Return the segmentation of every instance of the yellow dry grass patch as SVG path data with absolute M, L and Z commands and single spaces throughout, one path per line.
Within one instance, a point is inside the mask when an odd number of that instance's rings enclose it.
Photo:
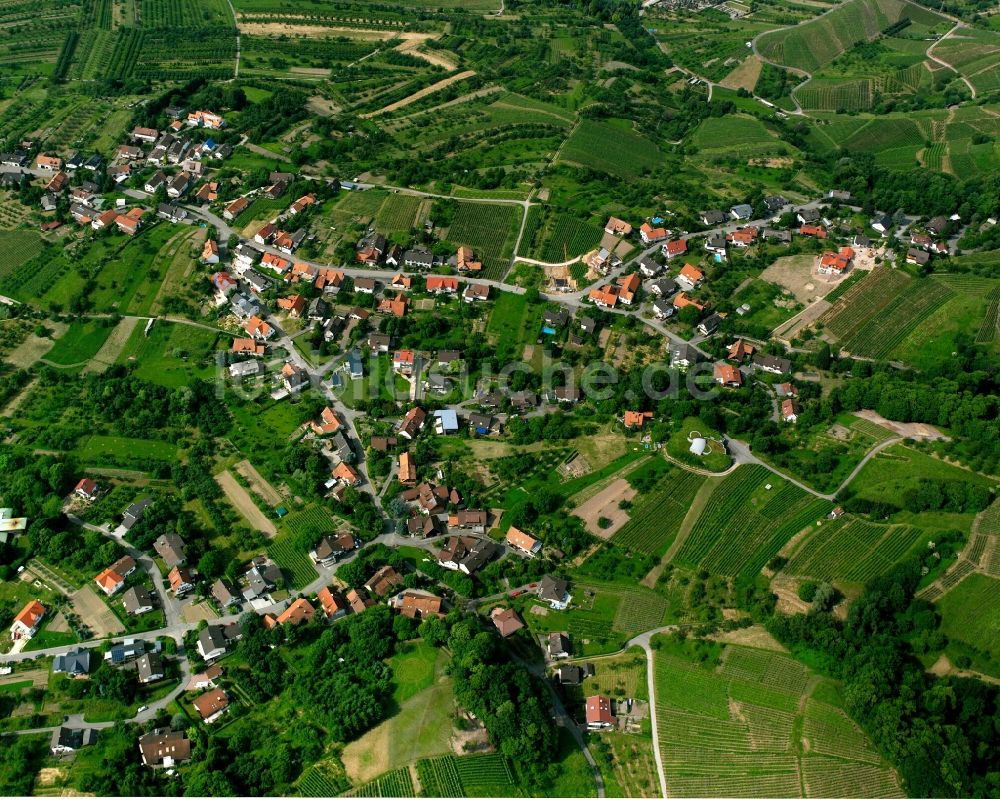
M 763 63 L 756 55 L 750 55 L 720 82 L 721 86 L 732 89 L 742 88 L 748 91 L 753 91 L 759 77 Z

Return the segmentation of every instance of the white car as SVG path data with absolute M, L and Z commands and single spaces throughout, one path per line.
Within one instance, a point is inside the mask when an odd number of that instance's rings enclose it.
M 137 715 L 141 714 L 149 709 L 149 707 L 145 705 L 142 706 L 137 709 Z

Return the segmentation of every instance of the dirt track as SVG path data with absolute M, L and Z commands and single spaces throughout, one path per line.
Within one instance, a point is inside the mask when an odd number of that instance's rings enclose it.
M 214 477 L 217 481 L 229 500 L 250 524 L 253 528 L 258 530 L 269 537 L 274 537 L 277 533 L 277 529 L 273 522 L 264 515 L 254 502 L 252 498 L 243 486 L 238 483 L 230 472 L 226 471 Z
M 263 477 L 248 460 L 244 460 L 235 464 L 234 469 L 249 481 L 252 490 L 260 496 L 266 502 L 271 505 L 279 505 L 282 501 L 282 496 Z

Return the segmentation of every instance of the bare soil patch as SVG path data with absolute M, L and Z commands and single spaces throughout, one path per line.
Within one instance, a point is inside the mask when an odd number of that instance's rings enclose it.
M 282 496 L 262 476 L 248 460 L 244 460 L 235 464 L 234 468 L 238 472 L 250 482 L 252 490 L 256 493 L 269 504 L 274 505 L 280 504 L 282 500 Z
M 930 425 L 918 423 L 907 423 L 897 422 L 886 419 L 876 412 L 871 410 L 861 410 L 854 412 L 855 416 L 875 423 L 900 436 L 907 438 L 934 440 L 948 440 L 947 436 L 942 433 L 936 428 Z
M 748 91 L 752 91 L 756 84 L 764 63 L 755 55 L 750 55 L 719 82 L 721 86 L 732 89 L 742 88 Z
M 277 533 L 277 529 L 273 522 L 265 516 L 263 512 L 259 509 L 245 488 L 237 482 L 230 472 L 225 471 L 214 477 L 230 502 L 253 527 L 269 537 L 274 537 Z
M 11 674 L 0 677 L 0 685 L 12 684 L 31 680 L 33 687 L 44 687 L 48 684 L 49 673 L 47 669 L 38 669 L 31 671 L 27 671 L 15 672 Z
M 182 608 L 182 615 L 185 621 L 190 622 L 197 622 L 203 620 L 210 621 L 218 618 L 217 614 L 208 602 L 203 602 L 185 604 Z
M 770 590 L 778 597 L 777 604 L 777 610 L 786 615 L 807 613 L 811 606 L 798 597 L 798 587 L 802 580 L 788 575 L 780 574 L 771 581 Z
M 319 95 L 316 95 L 309 98 L 307 102 L 307 107 L 314 115 L 321 116 L 332 116 L 340 112 L 341 108 L 332 101 Z
M 21 391 L 10 400 L 0 413 L 0 416 L 7 417 L 12 417 L 17 409 L 30 393 L 37 384 L 39 378 L 33 378 L 29 383 L 24 386 Z
M 778 641 L 761 625 L 755 625 L 751 627 L 729 631 L 712 636 L 714 640 L 726 643 L 747 646 L 784 653 L 789 651 Z
M 817 257 L 812 254 L 801 254 L 779 258 L 760 275 L 761 279 L 781 286 L 789 291 L 797 301 L 806 304 L 823 297 L 833 289 L 843 279 L 816 274 Z
M 451 71 L 456 69 L 457 65 L 449 59 L 438 53 L 419 49 L 425 40 L 420 40 L 411 38 L 403 42 L 394 49 L 422 59 L 434 65 L 439 66 L 446 70 Z
M 636 496 L 636 491 L 624 478 L 619 478 L 595 496 L 573 510 L 572 514 L 582 519 L 589 532 L 598 537 L 607 540 L 629 520 L 627 511 L 620 508 L 619 503 L 624 500 L 631 500 Z M 598 520 L 603 517 L 610 520 L 611 524 L 605 528 L 599 527 Z
M 106 604 L 98 597 L 91 587 L 87 585 L 72 594 L 70 598 L 74 610 L 83 622 L 87 626 L 93 631 L 96 638 L 101 638 L 116 635 L 125 631 L 125 627 Z

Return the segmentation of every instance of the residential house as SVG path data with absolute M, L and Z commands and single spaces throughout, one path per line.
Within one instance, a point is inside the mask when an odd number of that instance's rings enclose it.
M 705 278 L 703 272 L 690 264 L 685 263 L 678 274 L 677 281 L 679 285 L 687 291 L 691 290 L 703 283 Z
M 682 256 L 687 253 L 687 240 L 679 239 L 668 241 L 662 245 L 661 250 L 663 255 L 669 261 L 676 257 Z
M 155 193 L 161 186 L 165 185 L 167 181 L 167 177 L 165 173 L 161 171 L 157 171 L 145 182 L 144 188 L 147 193 Z
M 168 569 L 186 563 L 185 545 L 182 538 L 176 534 L 172 533 L 168 533 L 157 538 L 153 545 L 156 552 L 163 560 Z
M 728 360 L 733 360 L 738 362 L 742 362 L 753 355 L 756 350 L 755 346 L 746 342 L 742 339 L 737 339 L 730 347 L 727 356 Z
M 432 267 L 434 262 L 433 255 L 429 252 L 421 250 L 407 250 L 402 256 L 404 264 L 410 268 L 421 269 L 428 269 Z
M 513 608 L 494 607 L 490 614 L 491 620 L 502 637 L 507 638 L 526 626 Z
M 149 767 L 163 766 L 167 768 L 191 759 L 191 742 L 183 731 L 171 731 L 164 728 L 143 735 L 139 738 L 138 743 L 143 764 Z
M 129 505 L 123 513 L 122 527 L 127 531 L 130 529 L 143 518 L 145 511 L 154 501 L 150 498 L 144 498 Z
M 586 703 L 585 719 L 588 730 L 594 731 L 612 729 L 615 724 L 615 718 L 612 712 L 611 701 L 607 696 L 596 695 L 587 698 Z
M 391 279 L 388 284 L 388 288 L 397 291 L 409 291 L 412 287 L 412 278 L 401 273 L 396 273 Z
M 233 220 L 249 207 L 250 201 L 245 197 L 238 197 L 225 206 L 223 213 L 223 218 L 229 221 Z
M 234 380 L 242 381 L 249 378 L 258 376 L 266 372 L 264 365 L 258 361 L 247 361 L 231 364 L 229 367 L 229 373 Z
M 213 661 L 226 653 L 232 638 L 226 635 L 225 628 L 221 625 L 215 625 L 209 624 L 198 634 L 197 649 L 202 658 L 206 661 Z
M 211 592 L 213 597 L 218 603 L 221 608 L 225 609 L 242 601 L 242 595 L 238 587 L 228 580 L 221 578 L 212 583 Z
M 266 322 L 258 316 L 254 315 L 245 322 L 244 327 L 245 332 L 253 339 L 265 342 L 273 336 L 275 332 L 273 328 Z
M 794 423 L 797 421 L 797 416 L 800 411 L 800 408 L 797 402 L 793 398 L 783 399 L 781 406 L 781 414 L 782 418 L 785 422 Z
M 57 194 L 61 193 L 66 187 L 69 181 L 69 177 L 67 173 L 63 171 L 59 171 L 55 173 L 46 186 L 46 191 Z
M 639 230 L 640 238 L 644 244 L 649 245 L 658 243 L 667 239 L 670 235 L 670 231 L 660 226 L 655 227 L 647 222 L 643 222 Z
M 660 297 L 665 298 L 672 296 L 678 289 L 677 283 L 673 280 L 668 278 L 661 278 L 649 284 L 648 289 L 650 293 Z
M 727 219 L 726 214 L 720 210 L 709 210 L 701 213 L 699 216 L 701 223 L 706 226 L 723 224 Z
M 796 398 L 798 394 L 796 387 L 790 381 L 785 383 L 777 384 L 774 387 L 775 393 L 778 398 Z
M 507 533 L 505 540 L 507 545 L 525 554 L 533 557 L 542 551 L 543 546 L 541 541 L 515 527 L 512 526 Z
M 151 652 L 142 655 L 137 661 L 136 665 L 138 680 L 141 684 L 148 684 L 165 678 L 165 670 L 162 658 L 157 652 Z
M 690 298 L 686 292 L 680 292 L 674 296 L 671 302 L 677 310 L 679 310 L 690 306 L 695 308 L 699 311 L 705 311 L 705 306 Z
M 248 242 L 240 242 L 233 251 L 234 260 L 234 264 L 238 272 L 244 272 L 255 264 L 260 261 L 264 253 L 259 249 Z
M 569 637 L 565 633 L 557 632 L 551 632 L 547 637 L 547 642 L 546 647 L 548 656 L 550 660 L 565 659 L 571 657 L 571 645 Z
M 797 211 L 796 218 L 800 225 L 811 225 L 819 221 L 821 217 L 820 212 L 814 208 L 802 208 Z
M 382 255 L 385 251 L 387 244 L 385 236 L 378 234 L 374 235 L 360 242 L 355 257 L 357 261 L 362 264 L 377 264 L 380 260 Z
M 311 604 L 304 598 L 300 597 L 293 602 L 276 618 L 275 623 L 278 625 L 290 624 L 294 626 L 311 621 L 315 614 L 315 610 Z
M 101 230 L 113 224 L 118 217 L 118 213 L 114 210 L 107 210 L 102 213 L 92 220 L 91 225 L 92 229 L 97 230 Z
M 201 255 L 201 262 L 207 264 L 218 264 L 220 259 L 218 242 L 213 239 L 207 239 L 204 244 Z
M 437 552 L 438 563 L 444 568 L 454 571 L 461 571 L 469 576 L 484 566 L 493 556 L 496 552 L 496 544 L 488 538 L 478 538 L 466 536 L 452 536 L 445 541 L 442 549 Z
M 828 235 L 826 229 L 822 226 L 804 225 L 799 228 L 799 234 L 801 235 L 813 237 L 819 239 L 826 239 Z
M 475 259 L 474 250 L 470 247 L 463 245 L 458 248 L 455 258 L 455 266 L 459 272 L 477 272 L 482 270 L 482 262 Z
M 360 474 L 350 465 L 342 460 L 331 472 L 332 478 L 343 483 L 344 485 L 353 486 L 361 485 L 362 479 Z
M 552 396 L 557 403 L 576 404 L 581 399 L 582 393 L 578 386 L 561 386 L 555 388 L 552 393 Z
M 759 235 L 759 229 L 755 227 L 744 227 L 727 234 L 727 242 L 739 248 L 746 248 L 752 246 L 756 241 Z
M 641 285 L 641 281 L 637 273 L 633 273 L 627 276 L 619 277 L 616 281 L 619 287 L 618 298 L 623 305 L 631 305 Z
M 666 319 L 672 316 L 676 310 L 673 304 L 667 300 L 661 299 L 656 299 L 652 304 L 654 315 L 658 320 Z
M 725 258 L 727 254 L 727 238 L 725 233 L 721 232 L 716 232 L 707 237 L 705 244 L 705 249 L 709 252 L 721 258 Z
M 97 742 L 98 732 L 95 728 L 71 728 L 63 725 L 55 729 L 50 740 L 50 751 L 52 755 L 59 756 L 70 754 L 84 747 L 93 745 Z
M 122 599 L 123 606 L 127 614 L 133 616 L 137 616 L 152 611 L 154 607 L 153 597 L 147 589 L 141 586 L 134 586 L 126 591 Z
M 792 367 L 791 362 L 787 359 L 776 356 L 768 355 L 755 355 L 752 359 L 755 368 L 774 374 L 790 374 Z
M 614 264 L 614 259 L 611 252 L 606 248 L 602 247 L 586 255 L 583 260 L 586 265 L 595 272 L 599 274 L 605 274 Z
M 169 222 L 176 224 L 184 221 L 187 217 L 187 212 L 184 208 L 172 203 L 160 203 L 157 209 L 157 217 L 164 219 Z
M 402 422 L 399 430 L 399 434 L 409 440 L 415 438 L 417 434 L 422 427 L 426 418 L 426 412 L 418 406 L 414 406 L 407 413 Z
M 458 432 L 459 428 L 458 416 L 454 409 L 439 409 L 434 411 L 435 423 L 435 431 L 440 435 L 446 435 Z M 450 382 L 449 380 L 443 390 L 431 388 L 438 393 L 447 393 L 450 389 Z M 432 375 L 431 379 L 436 379 L 446 380 L 437 375 Z
M 41 170 L 45 171 L 54 172 L 61 170 L 63 166 L 63 160 L 58 157 L 41 154 L 36 158 L 36 167 Z
M 832 275 L 840 275 L 847 271 L 854 256 L 854 250 L 849 247 L 843 247 L 837 252 L 828 252 L 823 254 L 817 270 L 819 274 Z
M 229 699 L 226 693 L 220 688 L 215 688 L 197 697 L 192 703 L 204 723 L 209 724 L 213 723 L 225 713 L 229 706 Z
M 391 565 L 384 565 L 367 581 L 364 584 L 364 588 L 369 592 L 377 596 L 382 596 L 386 594 L 393 588 L 402 584 L 402 578 Z
M 628 236 L 632 231 L 632 224 L 614 217 L 610 217 L 604 229 L 607 234 L 619 236 Z
M 329 622 L 346 615 L 350 605 L 339 591 L 332 590 L 328 587 L 323 587 L 317 594 L 317 599 L 324 614 Z
M 926 223 L 925 227 L 932 235 L 940 237 L 947 232 L 949 225 L 949 220 L 943 216 L 938 216 L 931 219 Z
M 588 296 L 595 306 L 606 309 L 616 307 L 619 298 L 617 286 L 608 284 L 591 290 Z
M 457 293 L 459 285 L 458 279 L 450 276 L 434 275 L 429 275 L 426 279 L 426 288 L 427 292 L 439 295 L 444 294 L 449 295 L 453 295 Z
M 698 332 L 705 336 L 713 335 L 718 329 L 724 318 L 721 314 L 713 313 L 700 322 L 697 327 Z
M 182 171 L 169 182 L 167 189 L 167 195 L 172 198 L 178 198 L 185 194 L 189 188 L 191 183 L 192 177 L 190 173 Z
M 16 616 L 10 628 L 11 638 L 16 641 L 21 638 L 31 638 L 37 632 L 46 613 L 45 607 L 38 600 L 32 600 L 26 604 Z
M 350 533 L 339 533 L 341 534 L 324 536 L 317 545 L 310 553 L 310 557 L 318 564 L 327 566 L 337 561 L 341 556 L 355 551 L 359 543 Z
M 780 195 L 772 195 L 770 196 L 766 196 L 763 201 L 768 212 L 773 215 L 778 214 L 787 203 L 787 199 Z
M 538 591 L 538 595 L 541 600 L 548 603 L 553 610 L 565 610 L 568 606 L 572 598 L 568 591 L 568 582 L 560 578 L 554 578 L 549 575 L 544 575 L 539 584 Z
M 219 184 L 216 182 L 208 182 L 200 186 L 194 196 L 197 201 L 201 203 L 208 203 L 215 202 L 218 198 L 218 192 Z
M 402 318 L 406 313 L 408 306 L 409 300 L 404 294 L 400 293 L 394 298 L 384 297 L 381 299 L 377 308 L 378 313 L 389 314 L 397 318 Z
M 663 271 L 664 267 L 650 257 L 644 256 L 639 260 L 639 271 L 645 278 L 652 278 L 659 274 Z
M 284 275 L 291 267 L 291 263 L 289 260 L 271 252 L 265 252 L 261 258 L 261 266 L 272 270 L 280 275 Z
M 278 308 L 287 312 L 291 318 L 300 318 L 306 309 L 306 302 L 304 297 L 300 295 L 290 295 L 290 296 L 278 298 L 277 303 Z
M 487 301 L 490 296 L 490 286 L 483 284 L 468 284 L 463 293 L 463 300 L 467 303 L 473 303 L 477 301 Z
M 393 369 L 397 372 L 406 375 L 412 375 L 416 359 L 416 355 L 413 350 L 406 349 L 396 351 L 393 356 Z
M 915 248 L 908 248 L 906 255 L 906 262 L 909 264 L 922 266 L 928 263 L 931 257 L 929 253 Z
M 205 668 L 202 672 L 192 675 L 185 689 L 188 691 L 198 691 L 216 687 L 215 680 L 223 674 L 221 666 L 214 664 Z
M 253 338 L 235 338 L 232 343 L 231 348 L 231 353 L 235 355 L 248 355 L 254 357 L 262 357 L 265 353 L 266 349 L 265 345 L 258 342 Z
M 158 130 L 151 128 L 138 126 L 133 128 L 130 136 L 133 141 L 139 141 L 150 144 L 154 143 L 159 138 L 160 134 Z
M 110 648 L 104 655 L 104 660 L 113 666 L 120 666 L 135 660 L 140 657 L 145 653 L 145 642 L 138 639 L 126 639 L 121 642 L 113 644 Z
M 317 199 L 315 195 L 310 193 L 302 196 L 296 200 L 289 206 L 288 213 L 294 216 L 302 212 L 312 205 L 316 203 Z
M 126 577 L 135 571 L 136 565 L 134 559 L 129 556 L 125 556 L 103 571 L 94 579 L 98 586 L 106 596 L 112 596 L 125 586 Z
M 222 116 L 208 110 L 199 110 L 187 114 L 187 125 L 215 129 L 221 128 L 225 124 Z
M 745 221 L 750 219 L 753 214 L 753 207 L 748 204 L 736 204 L 730 210 L 730 214 L 732 218 L 738 221 Z
M 69 650 L 63 654 L 54 656 L 52 667 L 53 674 L 65 674 L 71 678 L 76 679 L 84 678 L 89 674 L 91 653 L 88 649 L 79 648 Z
M 89 502 L 94 500 L 101 494 L 97 482 L 90 478 L 81 478 L 76 485 L 74 489 L 74 494 L 79 497 Z
M 374 606 L 375 602 L 367 592 L 356 589 L 351 589 L 346 593 L 345 597 L 354 613 L 362 613 L 368 608 Z
M 594 669 L 593 664 L 588 663 L 583 666 L 567 665 L 561 666 L 555 670 L 555 674 L 559 683 L 563 685 L 580 685 L 586 677 L 590 677 L 594 675 Z
M 774 241 L 779 243 L 786 244 L 791 242 L 791 234 L 788 230 L 784 230 L 775 228 L 770 228 L 764 227 L 762 234 L 764 238 L 770 241 Z
M 871 227 L 884 237 L 886 236 L 893 224 L 892 216 L 887 214 L 879 214 L 871 220 Z
M 419 620 L 430 618 L 444 618 L 442 598 L 430 592 L 417 589 L 407 589 L 394 596 L 389 602 L 390 607 L 398 611 L 403 615 L 409 618 Z
M 184 567 L 175 566 L 168 574 L 168 580 L 171 589 L 177 598 L 195 589 L 195 577 L 191 569 Z
M 489 522 L 489 516 L 487 511 L 478 509 L 459 509 L 454 516 L 449 517 L 449 524 L 454 527 L 471 530 L 477 533 L 485 533 Z
M 736 388 L 742 386 L 742 374 L 738 368 L 728 363 L 720 362 L 714 365 L 713 372 L 714 379 L 720 386 Z
M 640 429 L 644 427 L 645 423 L 653 418 L 653 413 L 650 411 L 641 411 L 625 410 L 623 416 L 623 425 L 628 429 Z

